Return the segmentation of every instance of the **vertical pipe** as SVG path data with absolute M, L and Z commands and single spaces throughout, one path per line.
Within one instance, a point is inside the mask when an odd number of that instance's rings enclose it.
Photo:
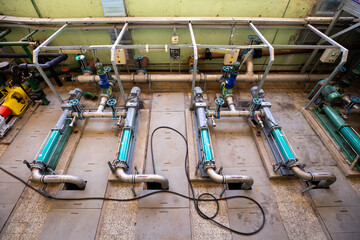
M 121 82 L 119 73 L 115 60 L 115 53 L 116 47 L 120 42 L 124 35 L 128 27 L 128 23 L 126 22 L 123 27 L 119 35 L 116 40 L 111 49 L 111 60 L 114 72 L 115 72 L 117 80 L 120 90 L 122 97 L 124 101 L 125 103 L 126 101 L 126 99 L 124 90 Z
M 268 64 L 262 77 L 262 79 L 261 79 L 255 94 L 255 97 L 258 97 L 258 94 L 262 87 L 271 68 L 274 61 L 274 49 L 270 43 L 267 40 L 255 26 L 250 22 L 249 24 L 250 26 L 253 30 L 266 45 L 268 46 L 269 50 L 269 56 L 270 56 Z
M 27 47 L 27 46 L 22 45 L 21 47 L 22 47 L 28 57 L 28 59 L 29 57 L 31 61 L 33 59 L 33 55 L 32 54 Z
M 193 48 L 194 53 L 193 72 L 192 86 L 191 91 L 191 95 L 190 108 L 194 107 L 193 106 L 194 100 L 194 91 L 196 79 L 197 68 L 198 58 L 198 51 L 194 34 L 191 22 L 188 23 L 188 24 L 190 32 Z
M 327 35 L 329 34 L 335 25 L 339 17 L 341 12 L 342 12 L 342 8 L 345 2 L 346 1 L 342 1 L 342 2 L 339 6 L 336 13 L 331 22 L 327 28 L 324 34 Z M 305 73 L 306 69 L 312 61 L 314 57 L 315 57 L 319 50 L 320 49 L 314 49 L 312 53 L 307 61 L 302 68 L 300 73 Z M 319 45 L 323 43 L 325 41 L 322 39 L 321 38 L 317 44 Z
M 325 82 L 320 89 L 316 93 L 308 103 L 305 107 L 306 108 L 308 108 L 318 97 L 321 93 L 324 88 L 326 87 L 330 80 L 334 78 L 337 73 L 343 66 L 346 63 L 348 55 L 348 50 L 338 43 L 332 39 L 327 36 L 323 33 L 311 25 L 309 24 L 306 26 L 315 33 L 324 39 L 332 45 L 341 49 L 342 53 L 341 61 L 326 80 Z
M 40 66 L 38 62 L 38 55 L 41 49 L 41 48 L 46 46 L 63 31 L 68 25 L 66 22 L 59 30 L 58 30 L 51 36 L 46 40 L 39 46 L 34 50 L 33 58 L 33 62 L 39 72 L 43 78 L 55 95 L 61 104 L 63 103 L 63 101 L 61 97 L 43 70 Z

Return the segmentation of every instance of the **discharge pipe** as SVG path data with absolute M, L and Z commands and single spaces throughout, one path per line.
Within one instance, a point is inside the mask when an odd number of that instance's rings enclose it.
M 44 183 L 68 183 L 76 185 L 80 189 L 85 189 L 85 182 L 82 178 L 70 175 L 47 174 L 49 173 L 53 173 L 59 159 L 68 139 L 70 136 L 73 128 L 69 126 L 69 120 L 67 117 L 71 110 L 69 109 L 64 109 L 64 110 L 53 129 L 51 131 L 48 138 L 43 145 L 39 153 L 31 164 L 28 165 L 32 173 L 31 177 L 33 181 Z M 78 100 L 82 97 L 82 92 L 79 88 L 75 91 L 77 92 Z
M 211 145 L 210 140 L 209 128 L 207 123 L 206 112 L 206 104 L 203 99 L 203 93 L 200 87 L 195 87 L 194 92 L 195 90 L 195 99 L 194 108 L 196 116 L 197 126 L 200 136 L 201 143 L 203 152 L 203 166 L 204 170 L 209 176 L 213 181 L 224 184 L 229 183 L 238 183 L 242 184 L 241 188 L 245 190 L 249 190 L 254 182 L 252 178 L 248 176 L 244 175 L 224 175 L 216 172 L 216 167 Z
M 265 107 L 261 110 L 264 112 L 264 116 L 262 120 L 264 123 L 266 128 L 274 139 L 281 154 L 283 159 L 283 165 L 287 167 L 288 169 L 292 170 L 295 175 L 302 179 L 303 179 L 320 188 L 324 188 L 328 187 L 336 181 L 336 177 L 334 174 L 326 172 L 317 172 L 319 173 L 306 172 L 300 168 L 300 164 L 294 154 L 289 144 L 285 135 L 282 131 L 282 128 L 278 124 L 273 115 L 269 107 Z
M 121 141 L 119 152 L 116 160 L 115 160 L 113 165 L 109 164 L 110 168 L 120 181 L 124 182 L 133 183 L 149 182 L 153 182 L 161 184 L 161 188 L 165 190 L 169 189 L 169 183 L 167 178 L 163 176 L 155 174 L 127 174 L 126 172 L 129 168 L 129 154 L 131 143 L 133 139 L 134 130 L 135 126 L 135 121 L 138 113 L 139 105 L 140 88 L 134 86 L 131 91 L 130 96 L 126 104 L 127 112 L 124 126 Z

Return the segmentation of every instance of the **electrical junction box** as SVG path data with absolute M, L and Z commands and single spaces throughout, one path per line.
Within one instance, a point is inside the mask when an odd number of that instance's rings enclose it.
M 179 41 L 179 37 L 177 35 L 173 35 L 171 38 L 171 42 L 173 45 L 177 45 Z
M 125 50 L 123 49 L 116 49 L 115 56 L 115 61 L 117 65 L 127 64 L 126 63 L 126 57 Z
M 337 58 L 338 58 L 341 53 L 341 50 L 339 49 L 326 49 L 320 59 L 321 62 L 324 63 L 331 63 L 335 62 Z
M 224 59 L 224 65 L 231 65 L 235 62 L 237 61 L 240 50 L 238 49 L 234 49 L 236 50 L 232 50 L 231 53 L 229 53 L 225 54 Z

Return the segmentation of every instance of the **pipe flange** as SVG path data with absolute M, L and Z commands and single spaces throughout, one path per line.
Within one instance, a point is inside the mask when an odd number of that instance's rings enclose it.
M 114 164 L 115 168 L 122 168 L 126 170 L 128 170 L 129 167 L 127 163 L 125 162 L 127 161 L 123 161 L 116 159 L 115 161 L 114 159 Z
M 211 168 L 215 170 L 216 170 L 216 167 L 214 162 L 212 161 L 208 161 L 204 164 L 203 168 L 205 172 L 208 168 Z
M 297 167 L 301 167 L 301 165 L 298 161 L 297 159 L 291 159 L 287 161 L 284 165 L 289 169 L 291 169 L 291 168 L 296 166 Z

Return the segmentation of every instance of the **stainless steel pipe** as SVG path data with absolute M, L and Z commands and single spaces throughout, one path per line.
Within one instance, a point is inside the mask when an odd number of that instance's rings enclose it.
M 253 179 L 249 176 L 243 175 L 224 175 L 216 173 L 215 169 L 213 168 L 207 168 L 206 171 L 209 176 L 213 181 L 224 184 L 227 183 L 240 183 L 244 184 L 240 187 L 245 190 L 249 190 L 253 184 L 254 183 Z
M 319 181 L 319 182 L 317 185 L 317 187 L 326 188 L 328 187 L 335 182 L 337 178 L 336 177 L 334 174 L 327 172 L 314 172 L 316 173 L 310 172 L 306 172 L 299 168 L 301 167 L 298 166 L 293 166 L 290 168 L 294 173 L 294 174 L 298 176 L 300 178 L 310 182 Z
M 116 175 L 120 181 L 129 183 L 133 183 L 150 182 L 160 183 L 163 190 L 168 190 L 169 188 L 169 182 L 167 178 L 163 176 L 155 174 L 127 174 L 124 169 L 125 168 L 119 167 L 117 167 L 115 173 Z
M 69 175 L 49 175 L 41 174 L 40 169 L 38 168 L 33 168 L 32 170 L 32 174 L 31 176 L 33 181 L 43 183 L 43 184 L 48 183 L 70 183 L 75 185 L 79 187 L 79 189 L 84 189 L 86 184 L 84 180 L 80 177 Z

